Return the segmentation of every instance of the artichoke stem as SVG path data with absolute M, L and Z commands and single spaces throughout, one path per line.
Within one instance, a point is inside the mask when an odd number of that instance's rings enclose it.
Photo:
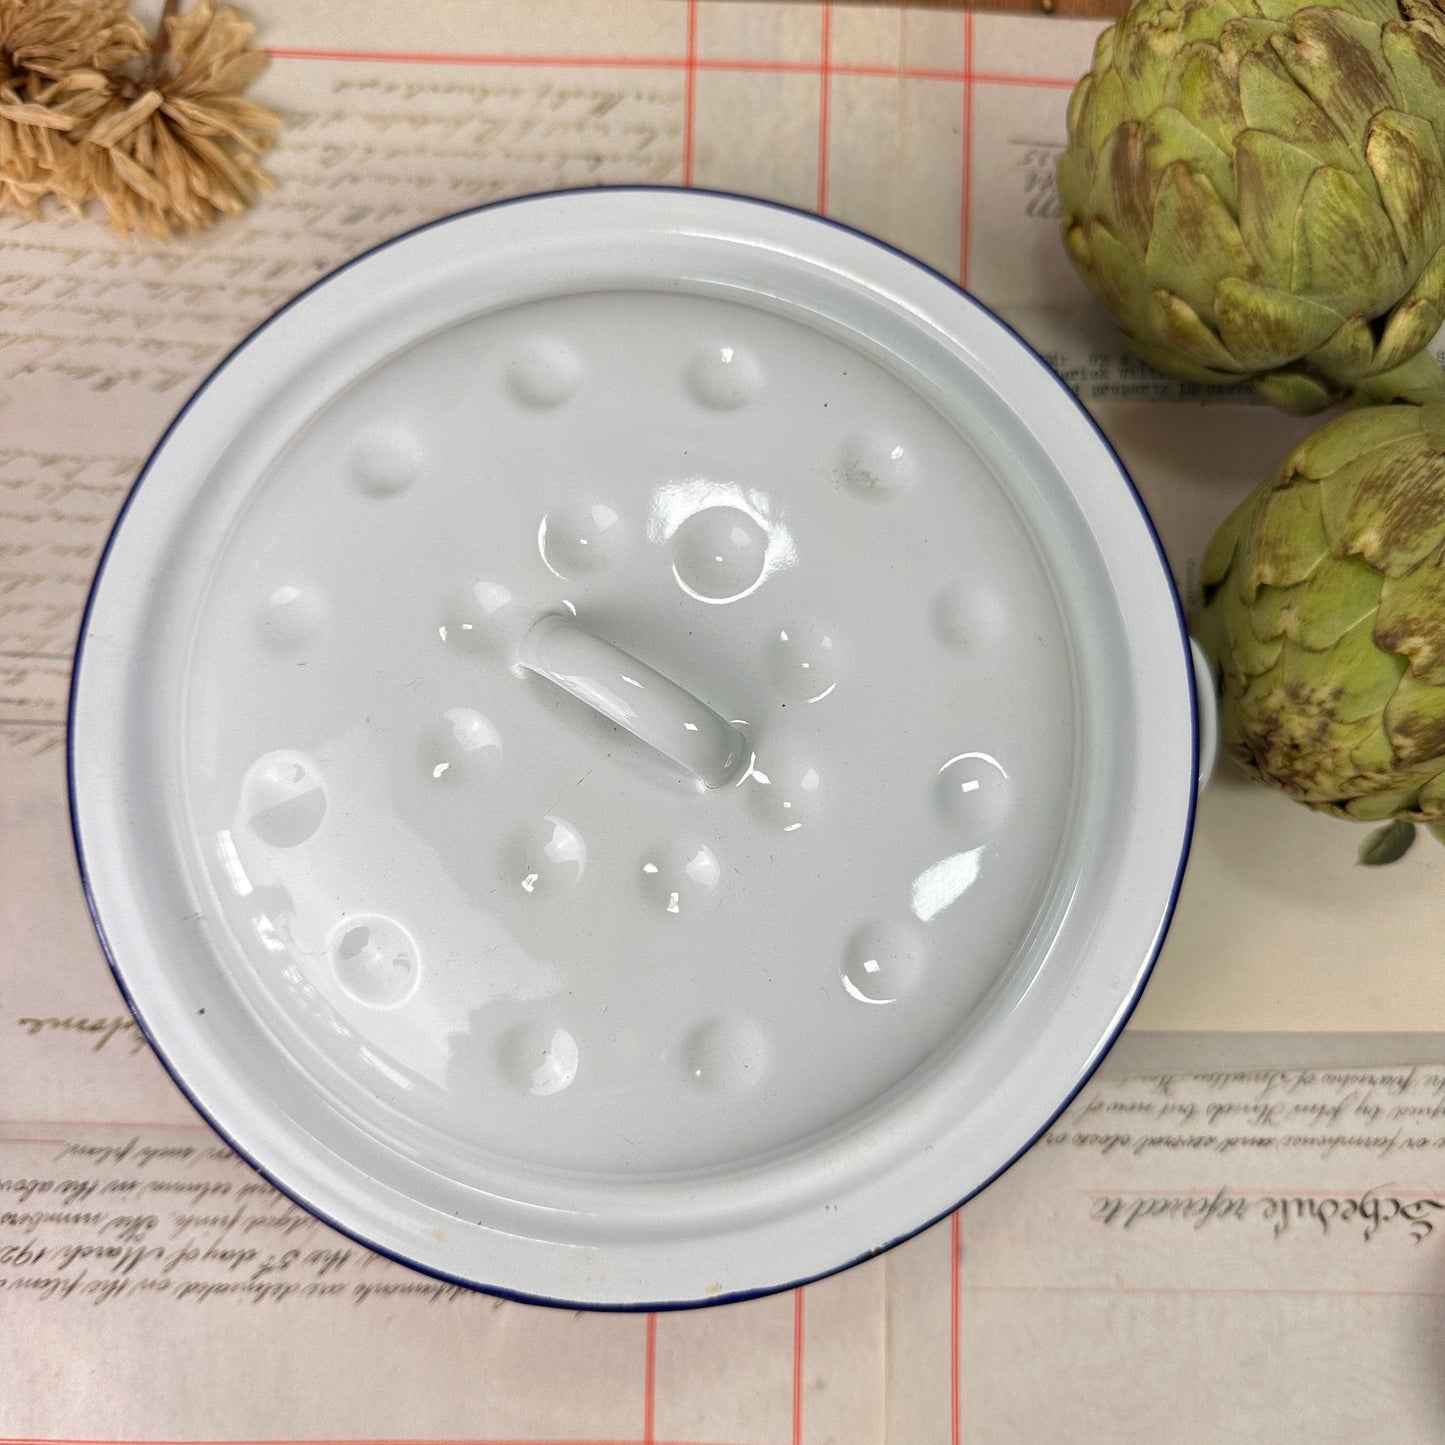
M 1403 401 L 1419 405 L 1445 401 L 1445 371 L 1427 348 L 1408 361 L 1388 371 L 1360 379 L 1343 398 L 1347 406 L 1354 407 Z

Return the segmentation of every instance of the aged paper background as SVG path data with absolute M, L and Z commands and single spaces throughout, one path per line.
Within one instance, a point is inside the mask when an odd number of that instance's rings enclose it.
M 0 217 L 0 1279 L 0 1439 L 414 1438 L 696 1441 L 1196 1440 L 1301 1439 L 1439 1440 L 1445 1093 L 1434 1040 L 1392 1045 L 1363 1070 L 1329 1072 L 1329 1053 L 1290 1066 L 1100 1079 L 1029 1158 L 954 1219 L 863 1269 L 756 1304 L 666 1317 L 573 1317 L 459 1293 L 374 1259 L 282 1202 L 199 1125 L 130 1023 L 94 941 L 74 871 L 64 790 L 64 713 L 74 635 L 99 549 L 139 463 L 204 372 L 277 304 L 342 260 L 423 220 L 493 198 L 549 188 L 627 182 L 732 188 L 820 211 L 886 238 L 975 290 L 1049 357 L 1096 414 L 1144 491 L 1183 583 L 1211 528 L 1308 428 L 1236 397 L 1197 397 L 1130 362 L 1062 256 L 1051 177 L 1070 83 L 1086 64 L 1098 25 L 917 11 L 639 0 L 429 4 L 260 0 L 250 6 L 275 61 L 258 90 L 286 119 L 271 165 L 278 189 L 245 219 L 167 247 L 122 245 L 94 219 Z M 1134 1025 L 1161 1031 L 1444 1031 L 1445 852 L 1424 841 L 1396 868 L 1369 874 L 1352 865 L 1358 835 L 1220 772 L 1207 791 L 1180 914 Z

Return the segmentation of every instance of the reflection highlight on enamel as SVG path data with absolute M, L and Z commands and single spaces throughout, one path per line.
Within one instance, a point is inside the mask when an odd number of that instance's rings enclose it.
M 755 758 L 748 774 L 754 782 L 752 793 L 754 804 L 763 817 L 784 833 L 794 833 L 815 816 L 821 800 L 822 780 L 816 767 L 805 757 L 769 758 L 766 768 L 758 766 Z
M 641 866 L 643 896 L 660 912 L 673 916 L 701 912 L 716 904 L 721 875 L 721 864 L 712 849 L 702 844 L 669 843 L 655 849 L 645 857 Z
M 576 1077 L 580 1060 L 580 1051 L 574 1038 L 566 1029 L 545 1023 L 528 1022 L 517 1026 L 502 1040 L 501 1061 L 503 1072 L 515 1087 L 534 1096 L 545 1097 L 557 1094 L 569 1087 Z
M 988 753 L 975 751 L 957 754 L 938 768 L 935 785 L 936 807 L 950 825 L 958 842 L 967 845 L 977 845 L 989 840 L 1002 824 L 1011 807 L 1012 785 L 1008 774 L 999 761 Z
M 847 943 L 840 969 L 841 982 L 847 994 L 858 1002 L 871 1005 L 893 1004 L 916 988 L 924 971 L 927 951 L 922 933 L 915 924 L 905 921 L 872 923 L 857 930 Z
M 834 640 L 826 628 L 815 623 L 792 623 L 779 629 L 768 645 L 767 668 L 779 695 L 789 701 L 815 703 L 829 696 L 837 685 L 838 656 Z
M 685 594 L 710 605 L 737 601 L 751 594 L 771 576 L 798 563 L 796 543 L 768 494 L 756 489 L 745 489 L 735 484 L 692 479 L 656 487 L 650 498 L 646 532 L 650 542 L 669 543 L 692 518 L 700 519 L 689 531 L 698 543 L 719 541 L 718 549 L 685 547 L 673 565 L 673 576 Z M 713 538 L 703 513 L 718 509 L 727 524 L 718 538 Z
M 217 835 L 217 850 L 224 872 L 238 896 L 245 897 L 253 892 L 253 887 L 240 858 L 232 833 L 228 830 L 220 830 Z
M 913 881 L 911 892 L 911 910 L 921 922 L 929 922 L 954 903 L 971 887 L 979 875 L 983 850 L 982 845 L 967 852 L 951 855 L 921 871 Z
M 535 822 L 522 825 L 513 832 L 503 857 L 503 873 L 529 895 L 547 893 L 576 884 L 586 867 L 587 851 L 583 837 L 571 823 L 555 815 L 550 814 Z
M 507 587 L 496 581 L 480 580 L 469 585 L 447 601 L 437 629 L 441 641 L 449 646 L 472 652 L 504 649 L 518 623 L 517 610 L 512 607 L 513 595 Z
M 600 502 L 580 502 L 571 504 L 544 515 L 539 524 L 537 543 L 542 562 L 553 575 L 563 580 L 573 579 L 597 571 L 613 560 L 622 546 L 624 529 L 619 515 L 612 507 Z

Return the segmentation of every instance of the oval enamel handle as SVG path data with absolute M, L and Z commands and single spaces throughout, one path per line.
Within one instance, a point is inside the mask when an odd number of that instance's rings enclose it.
M 628 653 L 559 616 L 545 616 L 532 625 L 519 646 L 518 661 L 529 670 L 543 676 L 691 772 L 710 789 L 731 782 L 750 755 L 745 739 L 736 728 L 683 688 Z
M 1199 719 L 1199 765 L 1197 783 L 1202 788 L 1212 776 L 1217 760 L 1219 741 L 1219 712 L 1217 691 L 1212 667 L 1201 645 L 1191 635 L 1189 642 L 1195 677 Z

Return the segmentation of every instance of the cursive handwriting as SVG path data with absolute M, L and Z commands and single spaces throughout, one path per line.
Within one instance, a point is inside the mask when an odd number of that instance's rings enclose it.
M 1445 1201 L 1432 1195 L 1388 1192 L 1383 1187 L 1355 1193 L 1245 1194 L 1223 1187 L 1210 1191 L 1128 1197 L 1104 1195 L 1092 1201 L 1091 1219 L 1108 1227 L 1129 1230 L 1146 1225 L 1189 1225 L 1195 1232 L 1225 1222 L 1266 1224 L 1276 1239 L 1297 1227 L 1316 1229 L 1324 1236 L 1334 1229 L 1350 1225 L 1367 1243 L 1383 1231 L 1400 1231 L 1418 1244 L 1434 1231 L 1434 1219 L 1445 1207 Z
M 211 1302 L 274 1305 L 293 1299 L 329 1298 L 353 1308 L 384 1308 L 406 1297 L 433 1304 L 468 1300 L 481 1309 L 479 1298 L 462 1287 L 426 1280 L 342 1239 L 249 1171 L 222 1141 L 159 1130 L 125 1132 L 101 1127 L 59 1143 L 8 1139 L 5 1172 L 0 1174 L 0 1298 L 23 1297 L 96 1307 L 157 1295 L 201 1306 Z M 28 1167 L 16 1169 L 20 1154 L 23 1149 Z
M 59 1033 L 80 1037 L 89 1042 L 91 1051 L 98 1053 L 118 1038 L 128 1043 L 132 1054 L 141 1053 L 146 1046 L 145 1038 L 133 1018 L 125 1016 L 95 1018 L 66 1016 L 68 1017 L 23 1017 L 16 1020 L 18 1026 L 32 1038 Z

